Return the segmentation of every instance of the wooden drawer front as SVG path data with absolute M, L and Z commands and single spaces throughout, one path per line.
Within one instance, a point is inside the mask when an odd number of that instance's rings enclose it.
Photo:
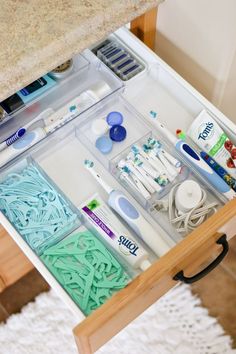
M 34 268 L 32 264 L 16 244 L 2 226 L 0 226 L 0 292 L 4 290 L 7 287 L 11 285 Z
M 80 353 L 87 354 L 93 353 L 109 340 L 175 285 L 178 283 L 172 279 L 180 270 L 184 270 L 188 276 L 198 272 L 201 265 L 207 261 L 211 262 L 212 258 L 217 256 L 222 249 L 216 243 L 220 235 L 219 231 L 223 225 L 227 224 L 231 238 L 236 234 L 236 223 L 234 218 L 236 215 L 236 200 L 233 200 L 225 206 L 196 230 L 154 264 L 146 271 L 140 275 L 125 288 L 115 295 L 106 303 L 93 313 L 74 329 L 74 334 Z

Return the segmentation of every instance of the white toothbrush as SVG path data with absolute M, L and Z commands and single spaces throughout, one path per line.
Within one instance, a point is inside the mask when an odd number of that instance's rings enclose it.
M 170 248 L 166 242 L 162 239 L 151 225 L 143 216 L 134 206 L 125 195 L 120 190 L 115 190 L 105 182 L 97 172 L 93 169 L 94 163 L 91 161 L 85 159 L 85 166 L 88 170 L 103 188 L 105 189 L 109 196 L 108 201 L 108 205 L 112 208 L 119 214 L 121 218 L 125 220 L 129 225 L 157 255 L 161 256 L 167 252 L 168 252 Z

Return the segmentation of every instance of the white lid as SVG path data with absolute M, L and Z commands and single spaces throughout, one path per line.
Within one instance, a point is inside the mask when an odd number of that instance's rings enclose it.
M 91 127 L 93 133 L 97 136 L 101 136 L 107 133 L 109 127 L 107 123 L 104 119 L 100 118 L 93 120 Z
M 144 271 L 150 267 L 151 266 L 151 262 L 147 259 L 146 259 L 142 261 L 140 265 L 140 269 L 143 271 Z
M 196 182 L 192 180 L 186 180 L 179 186 L 176 192 L 175 198 L 175 202 L 177 210 L 181 213 L 185 213 L 191 210 L 199 204 L 202 198 L 202 191 L 200 185 Z

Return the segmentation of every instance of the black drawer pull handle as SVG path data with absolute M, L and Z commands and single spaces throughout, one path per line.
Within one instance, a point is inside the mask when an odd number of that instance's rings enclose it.
M 224 233 L 216 242 L 217 244 L 222 245 L 223 250 L 222 251 L 217 258 L 204 269 L 197 274 L 191 277 L 185 277 L 184 274 L 183 270 L 182 270 L 176 274 L 173 278 L 173 280 L 180 281 L 189 284 L 193 283 L 199 280 L 205 276 L 210 272 L 217 266 L 219 265 L 226 255 L 228 253 L 229 247 L 226 237 Z

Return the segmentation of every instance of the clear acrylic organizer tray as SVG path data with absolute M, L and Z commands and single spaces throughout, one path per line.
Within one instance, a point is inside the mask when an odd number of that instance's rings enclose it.
M 135 108 L 117 93 L 105 100 L 100 104 L 85 114 L 86 117 L 77 129 L 77 135 L 80 140 L 102 164 L 137 201 L 167 233 L 177 241 L 188 234 L 191 230 L 179 234 L 171 223 L 168 217 L 168 213 L 160 210 L 162 202 L 166 203 L 169 194 L 173 187 L 182 182 L 188 179 L 195 180 L 206 193 L 206 203 L 216 202 L 218 209 L 226 200 L 210 186 L 197 171 L 194 171 L 182 157 L 155 129 L 147 124 L 144 117 L 134 109 Z M 151 194 L 151 198 L 147 200 L 139 192 L 124 180 L 120 179 L 121 170 L 117 167 L 120 160 L 124 160 L 131 150 L 132 145 L 137 145 L 141 146 L 147 142 L 148 138 L 153 138 L 161 141 L 163 148 L 182 163 L 181 171 L 174 180 L 161 189 L 161 191 Z M 98 118 L 105 118 L 110 111 L 118 111 L 122 113 L 124 120 L 122 124 L 127 129 L 127 136 L 125 140 L 121 142 L 114 142 L 112 150 L 109 154 L 103 154 L 96 148 L 95 143 L 96 138 L 91 131 L 91 127 L 94 120 Z
M 95 86 L 99 83 L 105 83 L 109 86 L 109 90 L 101 94 L 101 100 L 105 97 L 120 89 L 123 85 L 120 79 L 119 79 L 97 58 L 88 50 L 85 50 L 81 55 L 77 55 L 73 58 L 74 62 L 73 71 L 66 78 L 56 81 L 56 85 L 55 85 L 14 113 L 4 120 L 0 126 L 0 141 L 3 141 L 20 128 L 35 121 L 39 115 L 44 113 L 46 110 L 51 109 L 55 112 L 57 111 L 84 92 Z M 82 114 L 84 110 L 89 109 L 93 104 L 97 104 L 98 100 L 90 105 L 81 110 L 78 115 Z M 36 121 L 33 125 L 33 127 L 38 126 Z

